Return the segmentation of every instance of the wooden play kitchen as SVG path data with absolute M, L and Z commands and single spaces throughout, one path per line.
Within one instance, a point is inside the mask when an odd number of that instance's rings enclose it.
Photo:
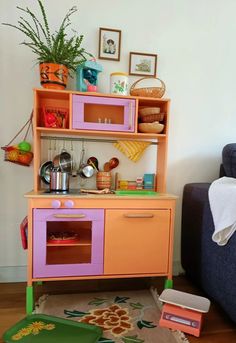
M 166 193 L 166 175 L 169 111 L 170 100 L 166 99 L 93 93 L 86 93 L 71 91 L 44 89 L 34 89 L 34 113 L 33 117 L 34 139 L 34 189 L 25 195 L 28 200 L 28 254 L 27 313 L 32 313 L 34 307 L 33 294 L 33 284 L 43 281 L 97 279 L 137 277 L 147 277 L 166 276 L 165 287 L 172 288 L 172 268 L 174 220 L 176 196 Z M 134 193 L 100 194 L 87 194 L 69 191 L 65 194 L 45 192 L 45 187 L 42 183 L 39 174 L 39 170 L 42 163 L 42 146 L 46 135 L 58 137 L 72 137 L 74 140 L 89 137 L 95 138 L 99 146 L 99 139 L 135 141 L 148 141 L 157 145 L 157 162 L 155 178 L 155 191 L 145 193 L 141 190 Z M 158 107 L 163 115 L 163 122 L 164 130 L 160 133 L 143 133 L 138 131 L 139 110 L 145 108 Z M 64 115 L 63 124 L 55 127 L 49 127 L 45 122 L 44 114 L 48 113 L 47 108 L 59 109 Z

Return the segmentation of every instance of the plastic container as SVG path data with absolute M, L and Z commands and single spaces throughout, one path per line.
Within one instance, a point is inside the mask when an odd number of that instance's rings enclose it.
M 128 95 L 128 74 L 120 72 L 110 73 L 110 93 L 122 95 Z

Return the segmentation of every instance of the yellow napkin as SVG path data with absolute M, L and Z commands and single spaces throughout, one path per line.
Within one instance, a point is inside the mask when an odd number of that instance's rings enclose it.
M 140 159 L 144 152 L 147 147 L 151 144 L 150 142 L 138 141 L 127 141 L 121 140 L 123 141 L 118 141 L 115 143 L 113 143 L 114 146 L 127 157 L 131 160 L 131 161 L 136 162 Z

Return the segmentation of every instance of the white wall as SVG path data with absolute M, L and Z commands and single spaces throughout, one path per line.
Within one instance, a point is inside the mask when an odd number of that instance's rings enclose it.
M 56 0 L 43 0 L 53 30 L 57 27 L 69 7 L 77 5 L 80 11 L 72 17 L 73 28 L 84 34 L 84 47 L 96 56 L 98 52 L 98 34 L 99 26 L 122 29 L 121 62 L 100 61 L 105 70 L 99 77 L 100 92 L 109 91 L 109 74 L 115 71 L 128 71 L 129 51 L 158 53 L 158 76 L 165 81 L 167 88 L 166 97 L 172 98 L 171 111 L 168 165 L 168 191 L 179 196 L 176 219 L 175 247 L 174 260 L 180 261 L 180 231 L 182 192 L 185 183 L 199 181 L 211 181 L 217 179 L 222 148 L 225 144 L 235 141 L 236 112 L 235 95 L 235 70 L 236 50 L 235 46 L 236 26 L 235 16 L 236 4 L 235 0 L 197 0 L 139 0 L 133 1 L 121 0 L 116 2 L 105 0 L 89 2 L 85 0 L 68 0 L 60 3 Z M 0 54 L 1 76 L 0 84 L 1 110 L 1 125 L 0 146 L 7 144 L 28 118 L 33 105 L 32 88 L 39 87 L 38 69 L 34 61 L 34 56 L 28 48 L 19 44 L 24 38 L 21 33 L 8 27 L 1 26 L 0 35 Z M 15 279 L 18 271 L 26 265 L 26 254 L 21 247 L 19 235 L 19 223 L 27 212 L 27 201 L 22 197 L 24 193 L 32 189 L 32 167 L 29 168 L 3 162 L 4 156 L 2 150 L 0 166 L 1 201 L 0 212 L 1 219 L 0 240 L 0 281 L 9 281 Z M 1 22 L 16 23 L 19 16 L 16 6 L 28 6 L 37 12 L 37 1 L 21 0 L 16 1 L 0 0 Z M 8 267 L 14 267 L 11 274 Z M 137 78 L 130 78 L 131 83 Z M 70 85 L 74 88 L 74 80 Z

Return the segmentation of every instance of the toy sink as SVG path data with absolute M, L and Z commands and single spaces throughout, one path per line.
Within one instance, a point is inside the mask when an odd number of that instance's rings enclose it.
M 115 193 L 117 195 L 133 195 L 138 196 L 136 195 L 145 196 L 156 196 L 158 193 L 154 191 L 146 190 L 116 190 Z
M 42 314 L 36 314 L 28 316 L 16 324 L 4 333 L 3 337 L 4 343 L 16 342 L 16 341 L 24 343 L 66 343 L 64 342 L 72 343 L 76 342 L 91 343 L 96 343 L 102 335 L 102 330 L 98 327 L 89 324 L 76 322 L 71 320 L 46 315 Z

